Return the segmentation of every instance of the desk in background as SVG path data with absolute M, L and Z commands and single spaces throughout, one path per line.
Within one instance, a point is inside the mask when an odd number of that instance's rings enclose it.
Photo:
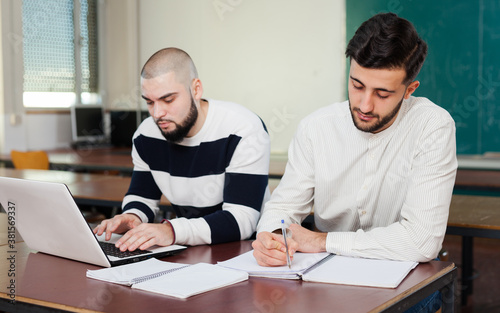
M 450 208 L 450 212 L 446 234 L 462 236 L 462 304 L 466 304 L 468 295 L 472 294 L 473 290 L 473 284 L 472 280 L 473 272 L 473 237 L 493 238 L 500 239 L 500 197 L 475 196 L 461 195 L 453 195 Z
M 500 196 L 500 171 L 472 169 L 463 169 L 457 171 L 454 189 L 454 193 L 461 194 L 486 195 Z
M 90 148 L 72 149 L 63 149 L 47 150 L 51 167 L 51 169 L 60 170 L 68 170 L 80 172 L 103 171 L 116 171 L 124 175 L 130 175 L 132 172 L 133 166 L 130 148 Z M 13 167 L 11 160 L 10 155 L 4 154 L 0 156 L 0 161 L 9 167 Z
M 247 281 L 191 297 L 185 300 L 178 299 L 133 289 L 129 287 L 85 278 L 86 269 L 95 269 L 99 267 L 39 253 L 31 253 L 24 243 L 18 243 L 16 247 L 16 301 L 15 306 L 9 303 L 9 278 L 6 271 L 0 272 L 0 310 L 24 312 L 49 308 L 55 311 L 64 310 L 78 312 L 96 311 L 103 312 L 154 312 L 167 307 L 169 312 L 258 312 L 265 311 L 294 313 L 295 312 L 382 312 L 400 312 L 418 302 L 436 290 L 442 290 L 446 302 L 442 312 L 452 312 L 454 301 L 454 285 L 456 277 L 456 269 L 453 263 L 434 261 L 418 265 L 396 289 L 349 286 L 276 279 L 258 278 L 251 278 Z M 177 255 L 165 258 L 166 261 L 192 264 L 201 262 L 214 263 L 233 257 L 252 249 L 250 240 L 216 245 L 190 247 Z M 5 260 L 8 255 L 6 246 L 0 246 L 0 259 Z

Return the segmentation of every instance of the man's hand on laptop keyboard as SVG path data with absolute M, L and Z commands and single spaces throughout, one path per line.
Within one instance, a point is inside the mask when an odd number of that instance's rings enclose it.
M 110 240 L 112 233 L 117 233 L 121 234 L 126 232 L 131 229 L 141 224 L 142 222 L 138 216 L 134 214 L 119 214 L 110 219 L 103 220 L 99 225 L 95 227 L 93 231 L 96 235 L 100 236 L 104 233 L 106 233 L 105 238 L 106 241 Z
M 160 224 L 143 223 L 126 232 L 117 242 L 116 245 L 122 251 L 127 251 L 125 250 L 133 251 L 137 249 L 145 250 L 154 245 L 164 246 L 168 246 L 173 244 L 175 240 L 175 237 L 173 229 L 170 223 Z

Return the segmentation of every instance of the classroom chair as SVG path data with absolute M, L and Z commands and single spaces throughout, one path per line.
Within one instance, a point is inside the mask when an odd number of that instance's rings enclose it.
M 44 151 L 35 151 L 21 152 L 23 151 L 11 150 L 11 159 L 13 164 L 16 169 L 40 169 L 49 170 L 49 161 L 48 154 Z

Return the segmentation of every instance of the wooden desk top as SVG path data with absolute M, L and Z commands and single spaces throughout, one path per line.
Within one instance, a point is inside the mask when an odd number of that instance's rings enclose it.
M 450 207 L 450 213 L 448 221 L 448 226 L 451 226 L 465 228 L 476 228 L 494 230 L 500 231 L 500 197 L 475 196 L 461 195 L 453 195 Z
M 377 312 L 398 303 L 403 305 L 402 299 L 415 292 L 432 282 L 438 280 L 443 283 L 451 281 L 455 268 L 453 263 L 435 261 L 417 266 L 396 289 L 392 289 L 348 286 L 276 279 L 252 278 L 244 282 L 191 297 L 183 300 L 132 289 L 128 287 L 85 278 L 86 269 L 95 269 L 99 267 L 39 253 L 31 253 L 24 243 L 18 243 L 17 247 L 15 268 L 16 274 L 15 288 L 17 305 L 32 304 L 76 312 L 98 311 L 103 312 L 156 312 L 160 308 L 168 308 L 168 312 L 251 312 L 265 310 L 275 312 L 324 312 L 329 311 L 354 313 L 359 312 Z M 250 242 L 246 241 L 210 246 L 190 247 L 176 256 L 168 257 L 163 260 L 172 262 L 195 263 L 202 262 L 215 263 L 235 256 L 251 249 Z M 0 271 L 0 298 L 9 299 L 9 278 L 6 271 Z M 5 261 L 9 256 L 5 245 L 0 250 L 0 258 Z
M 101 179 L 105 179 L 108 177 L 104 175 L 91 174 L 85 173 L 78 173 L 66 171 L 44 170 L 26 169 L 0 168 L 0 176 L 25 179 L 42 181 L 51 182 L 55 182 L 67 184 L 71 184 L 79 182 L 96 181 Z
M 98 148 L 94 149 L 88 148 L 90 149 L 61 149 L 48 151 L 49 159 L 50 163 L 56 166 L 60 165 L 63 166 L 68 166 L 76 168 L 96 170 L 119 170 L 132 171 L 133 166 L 130 148 Z
M 75 149 L 65 148 L 63 149 L 47 150 L 49 160 L 52 169 L 63 169 L 70 168 L 74 170 L 117 170 L 123 172 L 131 172 L 133 168 L 133 165 L 130 148 L 85 148 Z M 0 161 L 7 162 L 11 161 L 10 155 L 6 154 L 2 154 L 0 157 Z

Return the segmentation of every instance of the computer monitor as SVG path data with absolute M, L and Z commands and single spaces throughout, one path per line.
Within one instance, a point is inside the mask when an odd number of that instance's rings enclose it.
M 140 120 L 137 119 L 137 111 L 131 111 L 122 110 L 118 111 L 110 111 L 110 124 L 111 126 L 110 131 L 111 145 L 115 147 L 132 147 L 132 138 L 137 128 L 142 121 L 149 116 L 149 112 L 146 110 L 140 111 Z
M 102 106 L 86 105 L 71 106 L 72 141 L 75 143 L 98 143 L 103 142 L 105 138 L 104 125 L 104 115 Z

